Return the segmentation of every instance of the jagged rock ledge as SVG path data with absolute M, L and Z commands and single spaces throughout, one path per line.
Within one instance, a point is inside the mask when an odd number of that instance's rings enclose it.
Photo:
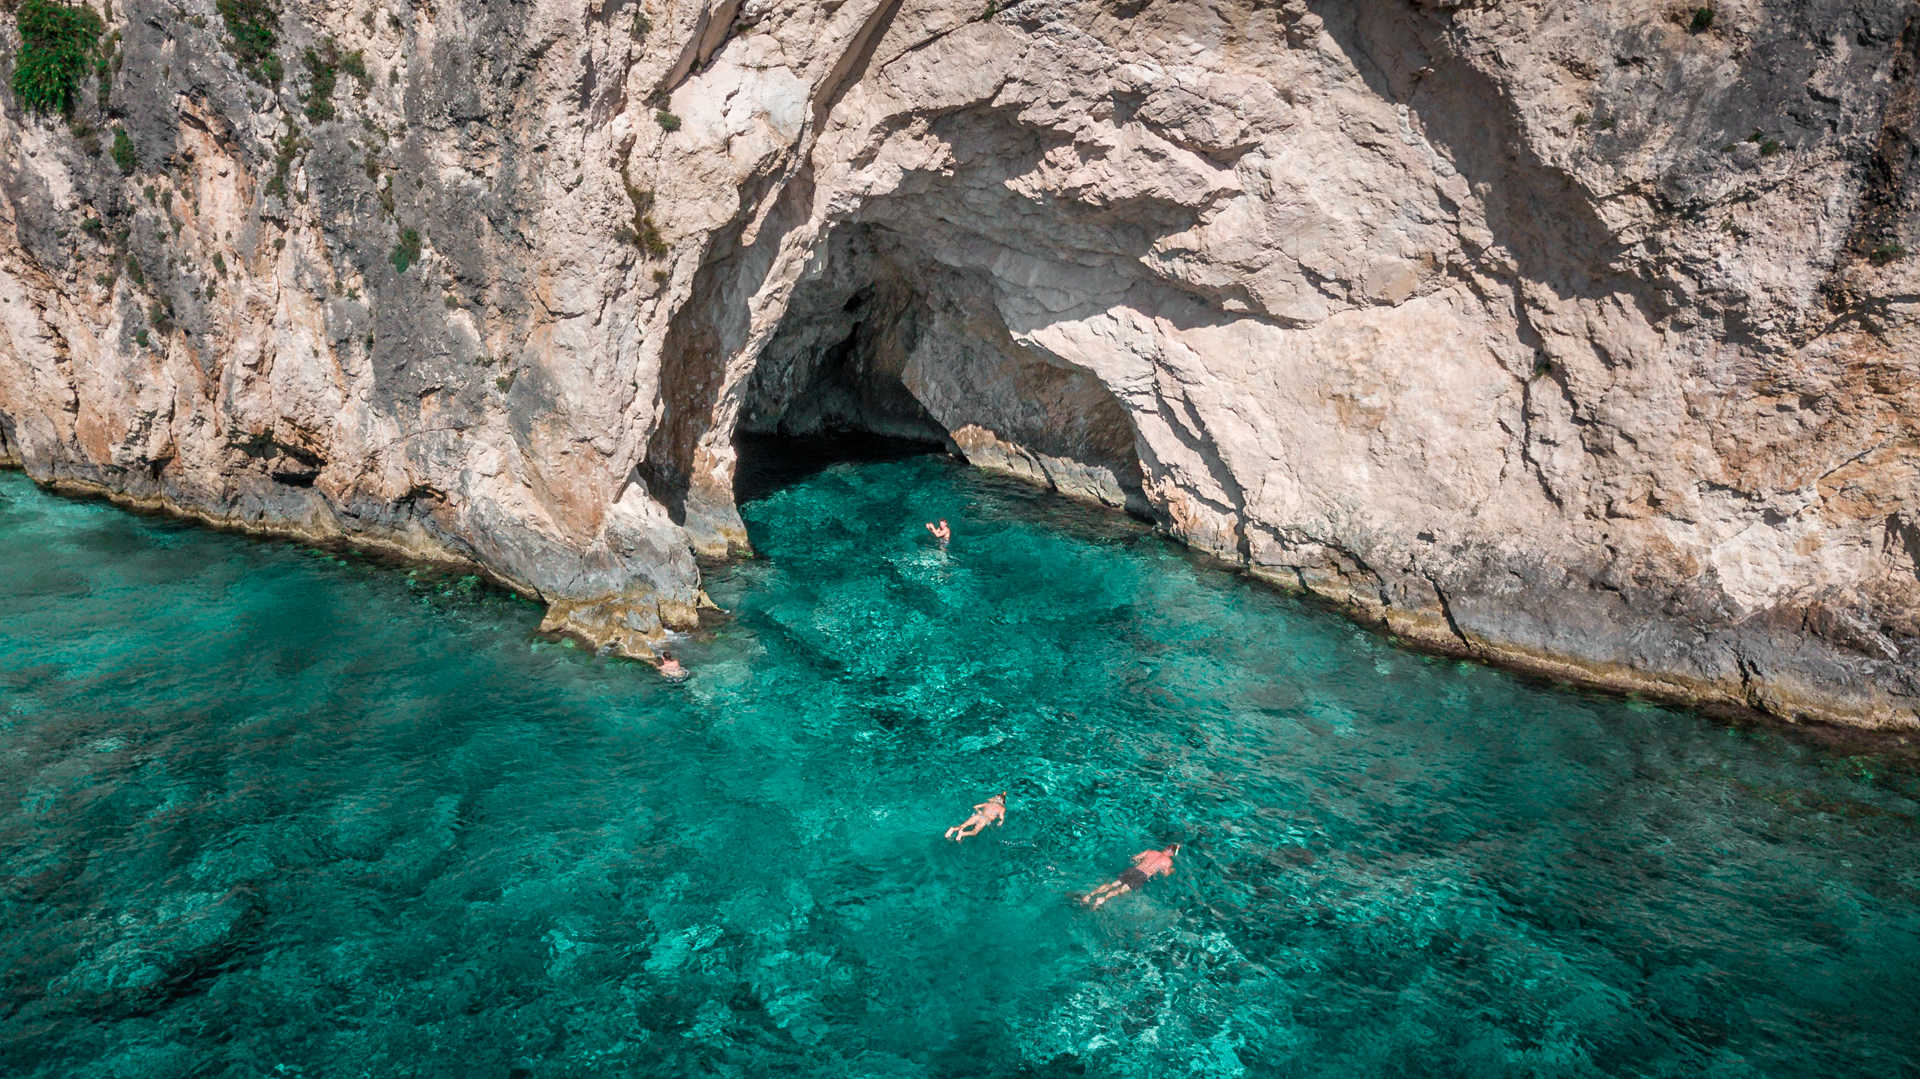
M 580 598 L 552 598 L 531 584 L 503 574 L 486 563 L 417 527 L 384 530 L 348 529 L 323 514 L 310 520 L 268 519 L 214 511 L 157 494 L 137 495 L 99 482 L 68 477 L 40 478 L 30 476 L 43 490 L 66 497 L 103 500 L 128 511 L 185 520 L 216 530 L 322 549 L 342 549 L 379 559 L 448 572 L 475 575 L 493 586 L 547 606 L 538 630 L 544 634 L 572 639 L 597 652 L 644 661 L 657 659 L 657 648 L 669 630 L 694 630 L 702 624 L 702 612 L 718 609 L 702 590 L 691 600 L 664 599 L 642 591 Z M 0 469 L 25 471 L 17 458 L 0 454 Z
M 1462 632 L 1443 607 L 1424 610 L 1391 607 L 1323 579 L 1310 586 L 1300 572 L 1249 566 L 1220 554 L 1195 552 L 1226 569 L 1243 573 L 1277 590 L 1323 604 L 1418 651 L 1474 661 L 1567 686 L 1695 709 L 1717 719 L 1760 724 L 1817 724 L 1832 728 L 1821 740 L 1851 751 L 1906 751 L 1918 726 L 1899 714 L 1881 717 L 1810 695 L 1756 697 L 1751 682 L 1724 683 L 1659 675 L 1621 664 L 1596 664 Z M 187 520 L 212 529 L 321 548 L 342 548 L 379 558 L 479 576 L 494 586 L 548 605 L 539 629 L 542 634 L 572 639 L 603 655 L 653 662 L 668 630 L 693 631 L 720 609 L 700 590 L 693 601 L 661 601 L 648 595 L 548 600 L 537 588 L 505 576 L 416 528 L 384 535 L 343 529 L 337 523 L 315 526 L 218 514 L 156 495 L 141 497 L 92 481 L 58 478 L 36 482 L 44 489 L 62 496 L 105 500 L 126 510 Z M 1103 482 L 1057 484 L 1030 463 L 1036 456 L 1001 443 L 975 467 L 1052 489 L 1062 497 L 1110 510 L 1122 508 Z M 0 454 L 0 468 L 20 470 L 18 458 Z
M 1663 674 L 1618 663 L 1599 663 L 1461 632 L 1442 609 L 1421 611 L 1386 608 L 1303 588 L 1294 576 L 1253 569 L 1250 575 L 1288 593 L 1312 598 L 1419 651 L 1469 660 L 1565 686 L 1640 699 L 1698 711 L 1716 719 L 1760 724 L 1823 725 L 1842 733 L 1891 736 L 1891 744 L 1870 738 L 1848 740 L 1855 746 L 1914 745 L 1910 735 L 1920 731 L 1920 722 L 1897 709 L 1862 709 L 1857 700 L 1824 698 L 1815 693 L 1796 695 L 1771 686 L 1761 695 L 1749 680 L 1716 681 Z

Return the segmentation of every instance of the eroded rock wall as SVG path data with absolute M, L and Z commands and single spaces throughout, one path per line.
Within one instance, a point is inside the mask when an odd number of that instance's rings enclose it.
M 1502 3 L 870 2 L 288 4 L 278 23 L 286 76 L 272 88 L 241 72 L 213 6 L 125 0 L 102 107 L 89 93 L 71 125 L 0 111 L 0 447 L 38 478 L 248 527 L 349 538 L 472 563 L 553 604 L 553 624 L 630 651 L 695 615 L 698 552 L 718 556 L 745 543 L 733 500 L 734 434 L 845 425 L 946 440 L 972 460 L 1150 516 L 1185 541 L 1426 644 L 1608 686 L 1851 724 L 1920 726 L 1920 409 L 1913 153 L 1920 32 L 1912 3 L 1773 0 L 1716 5 L 1705 27 L 1691 5 Z M 327 110 L 312 107 L 326 58 L 352 55 L 366 74 L 339 73 Z M 103 143 L 117 125 L 138 158 L 124 175 Z

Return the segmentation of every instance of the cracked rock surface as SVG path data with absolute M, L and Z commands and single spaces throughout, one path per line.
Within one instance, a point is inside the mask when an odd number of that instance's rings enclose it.
M 1186 542 L 1424 645 L 1610 688 L 1856 726 L 1920 727 L 1920 257 L 1912 142 L 1920 123 L 1920 20 L 1909 2 L 1738 0 L 1698 27 L 1691 4 L 1422 3 L 868 0 L 285 2 L 276 15 L 278 83 L 243 71 L 211 1 L 116 0 L 102 70 L 67 119 L 0 105 L 0 456 L 44 482 L 255 530 L 352 542 L 470 564 L 550 604 L 550 626 L 633 654 L 697 616 L 699 564 L 746 543 L 732 494 L 736 435 L 849 428 L 940 440 L 972 461 L 1149 517 Z

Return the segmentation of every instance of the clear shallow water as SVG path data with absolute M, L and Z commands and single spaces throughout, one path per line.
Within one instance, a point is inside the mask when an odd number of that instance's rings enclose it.
M 717 574 L 711 590 L 738 618 L 684 651 L 696 673 L 687 686 L 536 638 L 533 605 L 449 580 L 45 497 L 17 474 L 0 477 L 0 1074 L 34 1076 L 634 1076 L 1913 1075 L 1920 1036 L 1920 781 L 1882 766 L 1656 709 L 1550 691 L 1483 669 L 1401 652 L 1337 619 L 1193 563 L 1152 536 L 928 458 L 829 468 L 747 507 L 761 560 Z M 1066 897 L 1114 876 L 1135 850 L 1185 841 L 1176 875 L 1089 914 Z M 939 838 L 974 800 L 1010 788 L 1009 824 L 960 846 Z M 939 514 L 956 523 L 954 550 L 933 552 L 918 523 Z

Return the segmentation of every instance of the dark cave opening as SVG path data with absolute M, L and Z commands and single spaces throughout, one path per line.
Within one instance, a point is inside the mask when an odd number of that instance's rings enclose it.
M 802 290 L 746 383 L 738 431 L 751 435 L 807 436 L 865 434 L 945 446 L 952 445 L 948 430 L 906 384 L 906 368 L 928 322 L 925 297 L 893 277 L 847 289 Z
M 942 444 L 861 432 L 846 431 L 811 435 L 741 434 L 735 440 L 737 459 L 734 483 L 736 504 L 743 505 L 764 498 L 826 469 L 844 463 L 877 463 L 946 452 Z
M 1125 407 L 1095 373 L 1014 336 L 1003 317 L 996 290 L 1004 284 L 981 272 L 946 266 L 903 245 L 899 236 L 881 227 L 844 230 L 830 239 L 824 272 L 796 285 L 778 326 L 740 387 L 734 434 L 739 471 L 734 480 L 735 504 L 765 492 L 768 476 L 781 470 L 769 460 L 791 453 L 794 470 L 818 470 L 824 453 L 855 459 L 943 449 L 968 463 L 1148 518 L 1137 430 Z M 781 450 L 781 439 L 817 440 Z
M 920 454 L 951 452 L 955 448 L 947 430 L 905 384 L 904 363 L 919 341 L 926 311 L 924 298 L 895 279 L 865 284 L 853 289 L 804 290 L 747 381 L 734 441 L 737 460 L 734 481 L 735 504 L 750 502 L 841 462 L 887 461 Z

